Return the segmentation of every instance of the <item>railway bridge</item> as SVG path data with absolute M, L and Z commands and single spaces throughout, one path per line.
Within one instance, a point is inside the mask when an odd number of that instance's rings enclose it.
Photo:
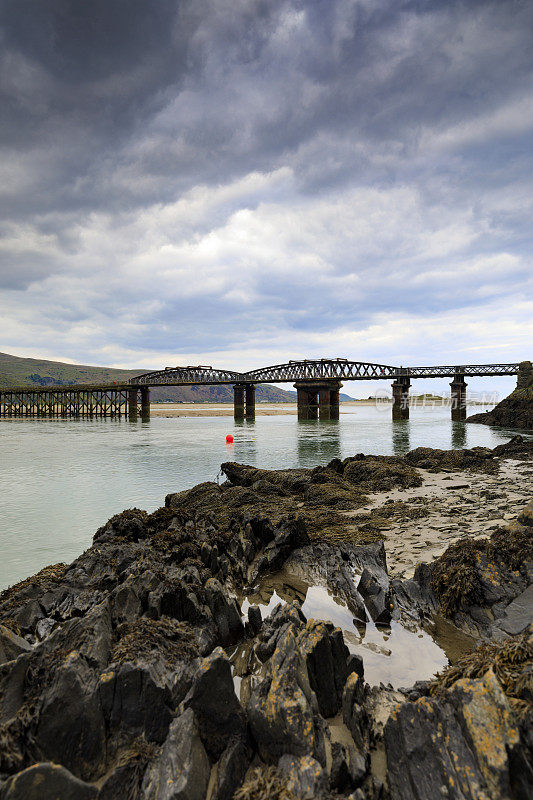
M 519 385 L 531 371 L 531 362 L 504 364 L 401 367 L 337 358 L 336 359 L 298 360 L 245 372 L 217 369 L 206 365 L 169 367 L 134 377 L 126 384 L 51 386 L 45 388 L 19 387 L 0 389 L 0 416 L 125 416 L 131 419 L 148 419 L 150 414 L 150 386 L 229 385 L 233 386 L 235 419 L 255 418 L 255 388 L 260 383 L 292 383 L 297 391 L 298 418 L 303 420 L 339 418 L 339 393 L 344 381 L 387 381 L 392 383 L 392 419 L 405 419 L 409 417 L 409 392 L 412 380 L 424 378 L 451 378 L 451 416 L 455 421 L 466 417 L 466 378 L 517 375 Z

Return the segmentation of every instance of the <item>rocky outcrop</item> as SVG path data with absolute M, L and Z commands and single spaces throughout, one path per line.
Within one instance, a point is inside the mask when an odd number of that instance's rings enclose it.
M 516 440 L 497 452 L 473 449 L 453 458 L 445 451 L 417 450 L 404 459 L 359 456 L 312 470 L 267 471 L 226 463 L 226 484 L 207 483 L 167 497 L 165 507 L 150 515 L 135 508 L 116 516 L 96 532 L 93 545 L 70 565 L 56 564 L 0 594 L 0 800 L 78 798 L 105 800 L 256 800 L 260 798 L 350 798 L 354 800 L 407 800 L 437 796 L 524 799 L 531 790 L 531 643 L 527 627 L 531 617 L 533 506 L 526 506 L 509 529 L 495 531 L 491 537 L 454 546 L 431 565 L 420 565 L 412 581 L 390 581 L 383 541 L 362 541 L 357 526 L 338 510 L 384 487 L 420 485 L 420 469 L 497 469 L 501 456 L 529 457 L 525 442 Z M 352 612 L 356 624 L 384 626 L 407 615 L 421 619 L 438 611 L 488 644 L 435 680 L 399 691 L 365 683 L 363 658 L 351 653 L 341 630 L 326 620 L 306 619 L 297 590 L 268 614 L 251 605 L 245 619 L 238 602 L 262 576 L 283 566 L 314 579 Z M 237 650 L 244 669 L 235 669 Z M 238 697 L 233 683 L 243 679 Z
M 499 403 L 490 411 L 473 415 L 467 418 L 467 422 L 473 422 L 485 424 L 526 430 L 533 429 L 533 367 L 531 361 L 524 361 L 520 365 L 516 389 Z

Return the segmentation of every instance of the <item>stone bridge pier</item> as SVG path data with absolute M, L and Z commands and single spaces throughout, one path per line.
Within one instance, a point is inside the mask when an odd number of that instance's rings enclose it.
M 392 385 L 393 402 L 392 413 L 393 420 L 400 420 L 409 419 L 409 391 L 411 383 L 409 376 L 400 376 Z
M 246 418 L 247 419 L 255 419 L 255 384 L 245 383 L 247 384 L 235 384 L 233 388 L 234 392 L 234 419 L 238 420 Z
M 308 383 L 301 381 L 294 384 L 297 391 L 297 397 L 298 419 L 302 420 L 323 419 L 339 419 L 339 392 L 342 385 L 339 381 L 309 382 Z
M 466 385 L 464 374 L 456 373 L 450 385 L 451 389 L 451 417 L 453 421 L 463 421 L 466 417 Z
M 137 420 L 139 409 L 139 391 L 140 393 L 140 409 L 142 421 L 149 421 L 150 417 L 150 388 L 147 386 L 136 386 L 128 390 L 128 416 L 130 420 Z

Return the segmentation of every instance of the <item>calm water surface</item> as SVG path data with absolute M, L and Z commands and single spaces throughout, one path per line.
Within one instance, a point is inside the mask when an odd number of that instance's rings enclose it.
M 229 417 L 205 417 L 153 418 L 149 423 L 93 420 L 0 420 L 0 590 L 51 563 L 71 561 L 90 545 L 95 530 L 115 513 L 135 506 L 151 511 L 163 504 L 165 495 L 216 478 L 221 462 L 232 460 L 268 468 L 311 466 L 358 453 L 401 454 L 420 445 L 445 448 L 484 445 L 492 447 L 509 439 L 515 432 L 478 425 L 450 422 L 448 408 L 413 408 L 410 421 L 392 422 L 389 408 L 362 406 L 341 414 L 340 421 L 298 422 L 294 415 L 258 417 L 255 422 L 236 423 Z M 234 446 L 225 445 L 226 433 L 235 435 Z

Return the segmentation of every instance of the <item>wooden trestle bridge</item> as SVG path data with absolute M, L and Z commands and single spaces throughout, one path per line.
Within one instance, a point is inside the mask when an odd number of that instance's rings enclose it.
M 71 417 L 90 416 L 140 418 L 147 421 L 150 415 L 150 387 L 161 386 L 214 385 L 232 385 L 234 394 L 234 417 L 238 419 L 255 418 L 255 386 L 262 383 L 293 383 L 297 391 L 298 418 L 303 419 L 339 419 L 339 392 L 343 381 L 386 380 L 392 382 L 392 412 L 394 420 L 409 418 L 409 391 L 413 378 L 451 378 L 451 419 L 460 420 L 466 417 L 466 378 L 477 376 L 497 376 L 518 375 L 531 369 L 531 363 L 403 367 L 338 359 L 298 360 L 245 372 L 216 369 L 210 366 L 177 366 L 136 376 L 125 384 L 83 384 L 64 386 L 0 388 L 0 417 Z

